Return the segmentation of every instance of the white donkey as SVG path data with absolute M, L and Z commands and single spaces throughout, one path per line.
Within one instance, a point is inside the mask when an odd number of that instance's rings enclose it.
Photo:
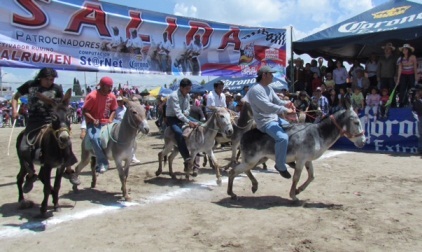
M 189 175 L 192 170 L 194 159 L 198 153 L 205 152 L 208 156 L 216 171 L 217 184 L 222 185 L 221 176 L 218 164 L 212 149 L 213 149 L 215 138 L 218 132 L 230 136 L 233 134 L 233 129 L 230 118 L 229 112 L 224 108 L 212 108 L 213 112 L 212 114 L 206 122 L 200 126 L 192 130 L 192 132 L 187 136 L 186 142 L 191 158 L 190 162 L 185 169 L 186 178 L 189 179 Z M 176 146 L 176 141 L 173 132 L 170 127 L 167 127 L 164 133 L 164 149 L 158 154 L 159 166 L 158 170 L 156 172 L 157 177 L 162 173 L 163 159 L 167 154 L 171 152 L 171 154 L 168 159 L 169 165 L 169 172 L 171 177 L 175 178 L 172 167 L 173 160 L 179 152 L 178 148 Z M 198 175 L 194 171 L 193 176 Z
M 120 180 L 122 185 L 121 189 L 125 200 L 131 200 L 127 189 L 126 182 L 128 177 L 130 164 L 132 159 L 133 153 L 136 147 L 136 137 L 138 133 L 148 134 L 149 128 L 144 107 L 140 104 L 138 100 L 134 101 L 130 101 L 124 97 L 127 109 L 121 123 L 117 123 L 110 128 L 106 128 L 108 137 L 106 146 L 103 150 L 109 160 L 114 160 L 117 168 Z M 89 163 L 91 157 L 95 155 L 90 145 L 86 143 L 89 142 L 88 135 L 87 135 L 82 142 L 81 162 L 76 166 L 75 171 L 76 175 L 78 176 L 83 168 Z M 95 162 L 91 162 L 92 179 L 91 188 L 96 187 L 96 179 L 97 179 L 95 167 Z M 74 185 L 72 190 L 77 191 L 77 185 Z

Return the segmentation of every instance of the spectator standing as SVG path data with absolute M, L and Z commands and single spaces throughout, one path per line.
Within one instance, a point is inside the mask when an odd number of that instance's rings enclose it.
M 321 87 L 318 87 L 316 90 L 315 95 L 314 97 L 317 102 L 318 106 L 321 111 L 321 115 L 315 120 L 318 122 L 325 116 L 329 114 L 329 104 L 328 99 L 324 96 L 322 95 L 322 91 Z
M 313 74 L 312 85 L 312 93 L 315 92 L 318 87 L 321 87 L 322 83 L 321 79 L 320 78 L 317 73 L 314 72 Z
M 378 85 L 377 77 L 378 59 L 377 55 L 374 53 L 372 53 L 369 59 L 366 63 L 365 68 L 365 73 L 367 74 L 370 84 L 371 87 L 377 87 Z
M 396 83 L 399 89 L 399 106 L 402 107 L 406 106 L 408 103 L 408 93 L 414 86 L 417 82 L 417 61 L 415 55 L 413 55 L 414 51 L 414 48 L 408 44 L 404 44 L 403 47 L 398 48 L 402 52 L 402 56 L 398 59 L 398 77 Z
M 341 61 L 336 61 L 335 66 L 336 64 L 336 68 L 333 71 L 333 79 L 335 83 L 335 88 L 338 93 L 341 87 L 342 88 L 346 89 L 347 87 L 347 83 L 348 73 L 346 69 L 343 65 Z
M 387 88 L 391 93 L 394 88 L 396 83 L 394 79 L 396 76 L 396 67 L 397 59 L 393 52 L 395 48 L 392 43 L 388 43 L 381 48 L 384 49 L 384 55 L 380 57 L 378 62 L 377 73 L 377 81 L 378 79 L 380 89 Z M 396 102 L 394 98 L 392 101 L 392 106 L 396 108 Z
M 332 78 L 332 73 L 328 72 L 325 76 L 326 78 L 324 82 L 328 90 L 336 88 L 335 87 L 335 83 L 333 79 Z
M 370 81 L 369 80 L 364 74 L 364 70 L 360 68 L 355 69 L 355 73 L 356 77 L 352 79 L 352 89 L 359 88 L 361 89 L 364 96 L 368 93 L 370 85 Z

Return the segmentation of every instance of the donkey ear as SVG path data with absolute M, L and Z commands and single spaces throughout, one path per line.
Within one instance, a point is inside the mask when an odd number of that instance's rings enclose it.
M 71 88 L 67 90 L 62 100 L 63 103 L 67 105 L 70 103 L 71 93 L 72 95 L 72 90 Z
M 123 102 L 128 103 L 129 101 L 130 100 L 126 97 L 123 97 Z
M 214 112 L 217 111 L 217 108 L 213 106 L 211 106 L 207 108 Z

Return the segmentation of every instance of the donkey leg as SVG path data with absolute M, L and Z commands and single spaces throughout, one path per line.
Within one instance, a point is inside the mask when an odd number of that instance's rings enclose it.
M 128 193 L 127 186 L 126 182 L 127 182 L 128 173 L 129 171 L 130 161 L 127 160 L 126 159 L 124 167 L 122 164 L 123 161 L 121 160 L 115 160 L 115 162 L 118 172 L 119 176 L 122 186 L 121 188 L 123 196 L 126 202 L 131 200 L 131 198 Z
M 40 210 L 42 218 L 43 216 L 44 218 L 47 211 L 49 195 L 50 195 L 52 191 L 51 180 L 51 167 L 47 165 L 42 165 L 39 174 L 39 178 L 43 184 L 43 189 L 44 197 L 41 206 Z
M 175 157 L 179 154 L 179 152 L 178 148 L 175 147 L 172 151 L 171 153 L 168 157 L 169 174 L 170 175 L 172 179 L 176 179 L 176 176 L 173 171 L 173 161 Z
M 297 195 L 301 192 L 305 190 L 310 183 L 314 180 L 314 172 L 313 165 L 312 161 L 309 161 L 305 163 L 305 167 L 306 167 L 308 173 L 308 177 L 306 181 L 296 190 L 296 195 Z
M 231 199 L 237 199 L 237 195 L 234 193 L 233 192 L 233 185 L 234 179 L 235 177 L 243 172 L 249 171 L 253 168 L 255 163 L 246 163 L 242 162 L 242 163 L 236 165 L 230 170 L 229 175 L 228 185 L 227 194 L 231 196 Z
M 216 174 L 217 182 L 216 180 L 217 185 L 221 186 L 222 185 L 222 181 L 221 176 L 220 169 L 215 156 L 212 150 L 211 150 L 207 152 L 208 157 L 209 155 L 210 160 L 210 164 L 213 164 Z
M 163 151 L 160 151 L 158 154 L 158 160 L 159 166 L 156 172 L 155 173 L 156 176 L 158 176 L 162 173 L 163 159 Z
M 26 200 L 24 197 L 23 188 L 24 179 L 27 173 L 27 169 L 25 167 L 22 160 L 21 162 L 20 160 L 21 166 L 20 170 L 17 176 L 18 197 L 19 207 L 21 209 L 27 209 L 33 207 L 34 203 L 34 202 L 30 200 Z
M 96 170 L 96 157 L 92 156 L 91 157 L 90 161 L 91 171 L 92 179 L 91 184 L 91 188 L 95 188 L 96 186 L 97 177 Z
M 66 167 L 62 166 L 56 169 L 56 174 L 54 183 L 54 187 L 52 193 L 53 203 L 54 207 L 54 211 L 60 211 L 59 203 L 59 193 L 61 186 L 61 182 L 62 178 L 65 168 Z
M 91 155 L 89 151 L 82 150 L 81 159 L 81 160 L 77 165 L 75 168 L 75 174 L 76 178 L 78 178 L 83 168 L 87 166 L 91 159 L 90 160 Z M 78 191 L 78 185 L 74 184 L 72 187 L 72 188 L 75 192 Z
M 292 183 L 289 196 L 294 201 L 298 201 L 298 199 L 296 196 L 296 188 L 301 175 L 301 174 L 304 164 L 301 160 L 300 162 L 296 162 L 296 167 L 294 173 L 293 180 L 292 178 Z
M 245 172 L 250 180 L 251 180 L 252 184 L 252 188 L 251 189 L 254 194 L 258 189 L 258 183 L 256 179 L 253 175 L 251 171 L 249 170 Z

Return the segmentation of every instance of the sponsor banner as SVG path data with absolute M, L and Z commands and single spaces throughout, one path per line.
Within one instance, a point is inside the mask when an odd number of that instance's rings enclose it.
M 286 64 L 286 30 L 243 26 L 220 23 L 165 14 L 96 1 L 72 0 L 34 0 L 30 1 L 4 0 L 0 12 L 0 66 L 33 68 L 48 67 L 65 70 L 100 71 L 130 73 L 144 73 L 178 75 L 248 76 L 255 75 L 261 65 L 268 65 L 282 70 Z
M 422 132 L 418 132 L 417 122 L 412 113 L 411 108 L 394 108 L 389 110 L 389 117 L 386 119 L 382 119 L 374 121 L 374 119 L 370 114 L 368 119 L 362 114 L 360 118 L 365 131 L 365 135 L 367 138 L 367 143 L 363 149 L 364 151 L 377 152 L 414 153 L 418 152 L 417 144 L 418 138 Z M 343 136 L 336 143 L 332 148 L 334 149 L 347 150 L 362 150 L 356 148 L 353 143 Z
M 395 3 L 389 4 L 387 9 L 382 5 L 377 6 L 371 10 L 361 14 L 359 19 L 353 19 L 344 22 L 339 25 L 338 30 L 339 33 L 348 34 L 363 34 L 388 31 L 394 30 L 411 28 L 421 23 L 422 13 L 419 3 L 412 3 L 405 1 L 396 1 Z

